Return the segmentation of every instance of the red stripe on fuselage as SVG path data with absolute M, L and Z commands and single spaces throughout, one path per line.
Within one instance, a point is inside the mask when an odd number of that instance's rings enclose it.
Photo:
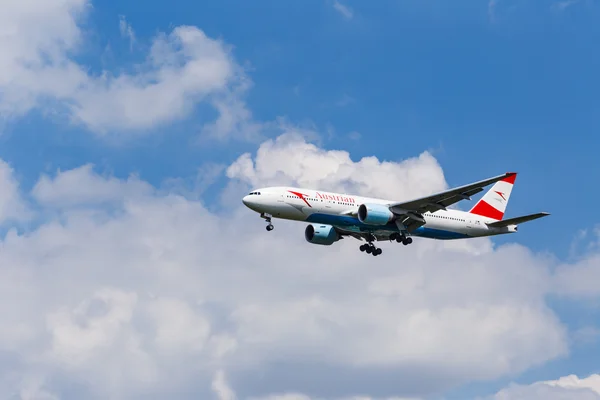
M 486 202 L 481 199 L 476 205 L 469 213 L 480 215 L 486 217 L 492 218 L 498 220 L 502 220 L 504 213 L 498 210 Z
M 312 207 L 304 197 L 305 195 L 301 193 L 293 191 L 288 191 L 291 193 L 297 196 L 305 202 L 308 206 L 312 208 Z

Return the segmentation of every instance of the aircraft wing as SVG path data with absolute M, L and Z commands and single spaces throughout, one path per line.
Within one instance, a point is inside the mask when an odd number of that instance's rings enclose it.
M 463 200 L 470 200 L 471 196 L 482 191 L 486 186 L 516 174 L 512 172 L 510 172 L 480 181 L 451 189 L 418 199 L 408 201 L 389 204 L 390 211 L 399 216 L 397 223 L 401 223 L 410 232 L 425 224 L 425 222 L 421 214 L 427 212 L 433 212 L 441 209 L 444 210 L 449 206 Z
M 406 211 L 413 211 L 421 213 L 426 212 L 433 212 L 441 209 L 445 210 L 449 206 L 462 200 L 470 200 L 471 196 L 482 191 L 484 187 L 513 175 L 516 173 L 507 173 L 495 177 L 470 184 L 454 188 L 425 197 L 405 202 L 393 203 L 389 205 L 391 211 L 395 213 L 402 213 Z
M 345 236 L 349 236 L 353 237 L 358 240 L 363 241 L 376 241 L 389 240 L 390 232 L 385 230 L 375 231 L 359 231 L 348 229 L 338 226 L 334 226 L 334 228 L 342 238 Z

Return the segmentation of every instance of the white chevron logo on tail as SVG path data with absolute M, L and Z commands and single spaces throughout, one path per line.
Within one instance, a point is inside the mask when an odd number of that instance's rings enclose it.
M 502 220 L 516 179 L 516 173 L 513 173 L 505 178 L 495 183 L 482 198 L 475 205 L 469 212 L 475 214 L 496 220 Z

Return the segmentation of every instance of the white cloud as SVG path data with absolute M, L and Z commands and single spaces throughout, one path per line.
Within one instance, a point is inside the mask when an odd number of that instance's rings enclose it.
M 202 316 L 198 315 L 197 311 L 185 302 L 176 298 L 160 298 L 150 303 L 149 308 L 149 312 L 157 327 L 155 342 L 159 348 L 169 351 L 178 351 L 197 352 L 202 351 L 205 347 L 210 334 L 210 324 L 208 320 Z
M 21 220 L 25 219 L 30 215 L 19 193 L 19 184 L 14 176 L 14 172 L 11 166 L 2 160 L 0 160 L 0 225 L 9 220 Z
M 581 379 L 574 375 L 570 375 L 553 381 L 542 381 L 529 385 L 513 385 L 502 390 L 490 398 L 496 400 L 566 400 L 570 399 L 585 400 L 595 400 L 600 399 L 600 375 L 591 375 L 587 378 Z
M 353 13 L 352 9 L 338 1 L 339 0 L 334 0 L 333 5 L 334 9 L 345 18 L 348 19 L 352 19 L 353 17 Z
M 75 103 L 71 108 L 74 117 L 96 131 L 125 128 L 142 129 L 148 128 L 186 116 L 198 102 L 212 95 L 226 94 L 229 85 L 239 72 L 230 57 L 223 44 L 209 38 L 201 31 L 195 27 L 181 26 L 176 28 L 168 35 L 159 35 L 154 41 L 146 64 L 142 69 L 148 72 L 142 72 L 136 75 L 105 76 L 95 79 L 88 79 L 74 94 Z
M 154 38 L 145 61 L 133 68 L 134 72 L 114 74 L 109 71 L 93 74 L 89 73 L 86 66 L 79 64 L 71 57 L 83 48 L 85 41 L 80 25 L 92 5 L 86 0 L 28 0 L 4 4 L 0 17 L 0 45 L 3 49 L 0 59 L 0 114 L 6 118 L 18 117 L 37 107 L 49 113 L 65 113 L 73 122 L 82 124 L 96 133 L 105 134 L 125 131 L 140 132 L 186 117 L 201 101 L 213 105 L 220 114 L 218 126 L 210 132 L 222 138 L 233 133 L 229 130 L 240 126 L 249 115 L 241 98 L 248 84 L 242 69 L 233 58 L 229 47 L 220 41 L 207 37 L 204 32 L 194 26 L 177 26 L 168 34 L 161 33 Z M 122 18 L 120 24 L 121 32 L 133 40 L 133 28 Z
M 385 253 L 377 259 L 358 253 L 356 241 L 348 240 L 326 248 L 305 243 L 301 224 L 276 220 L 276 235 L 265 232 L 261 219 L 240 204 L 245 188 L 230 194 L 233 207 L 224 215 L 209 213 L 200 202 L 161 192 L 136 179 L 125 180 L 94 174 L 88 165 L 50 178 L 42 177 L 33 192 L 40 205 L 55 211 L 44 215 L 49 219 L 33 230 L 22 234 L 10 231 L 0 243 L 0 347 L 12 355 L 6 367 L 24 376 L 39 374 L 49 384 L 38 389 L 60 396 L 63 379 L 101 397 L 132 398 L 148 390 L 167 395 L 188 386 L 207 393 L 215 390 L 227 399 L 227 383 L 213 371 L 227 370 L 240 397 L 264 397 L 274 393 L 291 393 L 305 382 L 313 382 L 313 387 L 300 392 L 312 398 L 346 398 L 356 393 L 368 393 L 377 398 L 424 395 L 467 382 L 513 374 L 567 353 L 567 332 L 543 300 L 553 287 L 546 259 L 516 244 L 493 248 L 489 239 L 461 244 L 419 240 L 408 247 L 384 244 Z M 229 175 L 247 185 L 292 182 L 394 198 L 412 197 L 447 187 L 440 166 L 430 154 L 393 163 L 370 158 L 353 161 L 347 152 L 322 149 L 305 141 L 300 135 L 289 133 L 263 144 L 255 157 L 243 156 L 229 168 Z M 341 387 L 331 382 L 333 374 L 349 382 Z M 10 390 L 21 390 L 23 386 L 13 383 Z
M 68 385 L 87 394 L 78 398 L 119 398 L 187 392 L 216 394 L 221 400 L 237 398 L 232 386 L 245 396 L 300 400 L 326 398 L 365 399 L 372 397 L 347 397 L 355 393 L 373 392 L 374 398 L 389 398 L 389 394 L 424 395 L 471 381 L 513 374 L 567 353 L 566 330 L 544 301 L 549 292 L 567 296 L 600 295 L 589 283 L 597 280 L 600 262 L 594 250 L 573 265 L 563 265 L 551 274 L 547 259 L 515 244 L 494 248 L 490 239 L 448 243 L 418 240 L 410 247 L 387 245 L 385 255 L 376 259 L 358 254 L 357 243 L 349 239 L 329 248 L 308 245 L 302 237 L 303 224 L 277 221 L 277 234 L 266 233 L 257 217 L 239 204 L 247 185 L 291 184 L 403 200 L 447 188 L 442 169 L 430 152 L 403 161 L 382 161 L 370 156 L 354 161 L 347 152 L 323 149 L 306 141 L 314 132 L 283 126 L 284 134 L 261 145 L 255 156 L 246 153 L 226 169 L 231 182 L 225 192 L 231 208 L 223 216 L 209 212 L 201 202 L 162 192 L 134 176 L 124 179 L 96 174 L 90 165 L 41 177 L 30 193 L 39 206 L 51 211 L 38 226 L 21 234 L 11 229 L 0 241 L 0 349 L 5 355 L 0 366 L 23 379 L 0 379 L 0 391 L 33 398 L 62 398 Z M 92 75 L 69 57 L 84 43 L 79 25 L 90 5 L 85 0 L 10 1 L 1 13 L 0 112 L 5 116 L 21 115 L 36 107 L 66 109 L 71 118 L 100 134 L 123 129 L 142 130 L 186 116 L 200 101 L 209 101 L 221 115 L 203 131 L 218 138 L 232 134 L 256 137 L 260 129 L 240 98 L 250 85 L 226 46 L 194 27 L 182 26 L 154 38 L 147 61 L 132 73 Z M 27 213 L 12 169 L 0 160 L 0 222 L 21 218 Z M 133 28 L 122 19 L 122 32 L 134 40 Z M 336 1 L 335 8 L 349 19 L 352 11 Z M 567 383 L 545 383 L 542 390 L 568 387 Z M 290 391 L 308 382 L 316 382 L 302 394 Z M 230 385 L 224 374 L 227 369 L 237 385 Z M 341 377 L 347 384 L 339 386 L 331 376 Z
M 218 400 L 235 400 L 236 398 L 235 392 L 230 388 L 225 376 L 224 370 L 219 370 L 215 375 L 212 384 L 212 388 L 214 392 L 217 396 Z
M 42 205 L 56 207 L 71 207 L 79 205 L 104 204 L 118 202 L 128 198 L 148 195 L 154 190 L 152 186 L 140 180 L 135 176 L 131 176 L 126 182 L 111 176 L 103 177 L 95 173 L 91 164 L 86 165 L 63 172 L 59 170 L 53 179 L 46 175 L 42 175 L 32 190 L 33 197 Z
M 86 299 L 71 310 L 62 308 L 48 315 L 47 323 L 52 339 L 51 354 L 60 362 L 76 367 L 86 363 L 90 359 L 100 355 L 92 352 L 101 352 L 114 343 L 121 331 L 131 320 L 133 310 L 137 301 L 137 294 L 129 293 L 115 289 L 105 288 L 97 291 L 91 299 Z
M 317 397 L 310 397 L 306 395 L 297 393 L 287 393 L 285 394 L 277 394 L 259 398 L 253 398 L 250 400 L 325 400 L 325 398 Z M 399 397 L 377 398 L 370 397 L 366 396 L 355 396 L 351 397 L 347 397 L 335 399 L 336 400 L 418 400 L 418 398 Z
M 22 384 L 22 388 L 19 393 L 14 397 L 23 400 L 60 400 L 59 397 L 44 389 L 44 385 L 46 384 L 43 379 L 38 376 L 30 376 L 23 380 Z
M 591 238 L 586 247 L 580 250 L 579 256 L 574 263 L 564 263 L 556 267 L 553 284 L 555 293 L 565 296 L 592 299 L 600 296 L 600 287 L 594 284 L 600 277 L 600 246 L 597 245 L 600 243 L 600 231 L 596 227 L 590 235 L 594 238 Z
M 555 289 L 557 293 L 573 296 L 590 297 L 596 297 L 600 295 L 600 288 L 593 283 L 600 278 L 600 253 L 594 253 L 574 264 L 565 264 L 558 267 L 555 277 Z
M 121 15 L 120 17 L 119 15 L 119 27 L 122 38 L 123 37 L 128 39 L 130 43 L 130 48 L 132 49 L 136 41 L 135 33 L 132 27 L 127 21 L 125 17 Z
M 257 141 L 262 138 L 261 130 L 269 124 L 264 124 L 254 121 L 251 113 L 242 100 L 243 94 L 250 86 L 250 82 L 247 79 L 232 92 L 223 94 L 213 100 L 213 106 L 219 112 L 219 116 L 214 122 L 206 124 L 202 129 L 202 133 L 209 138 L 222 138 L 226 136 L 231 135 L 250 141 Z
M 240 180 L 252 186 L 263 186 L 287 184 L 326 190 L 347 192 L 399 200 L 406 200 L 447 188 L 441 167 L 430 153 L 425 152 L 417 157 L 404 160 L 400 162 L 381 161 L 374 157 L 365 157 L 358 161 L 353 161 L 347 152 L 335 150 L 327 151 L 305 141 L 304 136 L 293 129 L 289 128 L 281 136 L 263 143 L 258 150 L 254 161 L 249 153 L 241 155 L 227 170 L 227 177 Z

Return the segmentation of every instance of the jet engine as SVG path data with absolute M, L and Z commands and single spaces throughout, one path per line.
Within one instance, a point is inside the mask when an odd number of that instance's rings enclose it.
M 305 232 L 305 238 L 309 243 L 323 245 L 331 245 L 340 239 L 340 236 L 335 229 L 331 225 L 315 224 L 311 224 L 306 227 Z
M 361 223 L 372 225 L 385 225 L 393 219 L 394 215 L 387 206 L 383 205 L 375 204 L 361 204 L 358 209 L 358 218 Z

